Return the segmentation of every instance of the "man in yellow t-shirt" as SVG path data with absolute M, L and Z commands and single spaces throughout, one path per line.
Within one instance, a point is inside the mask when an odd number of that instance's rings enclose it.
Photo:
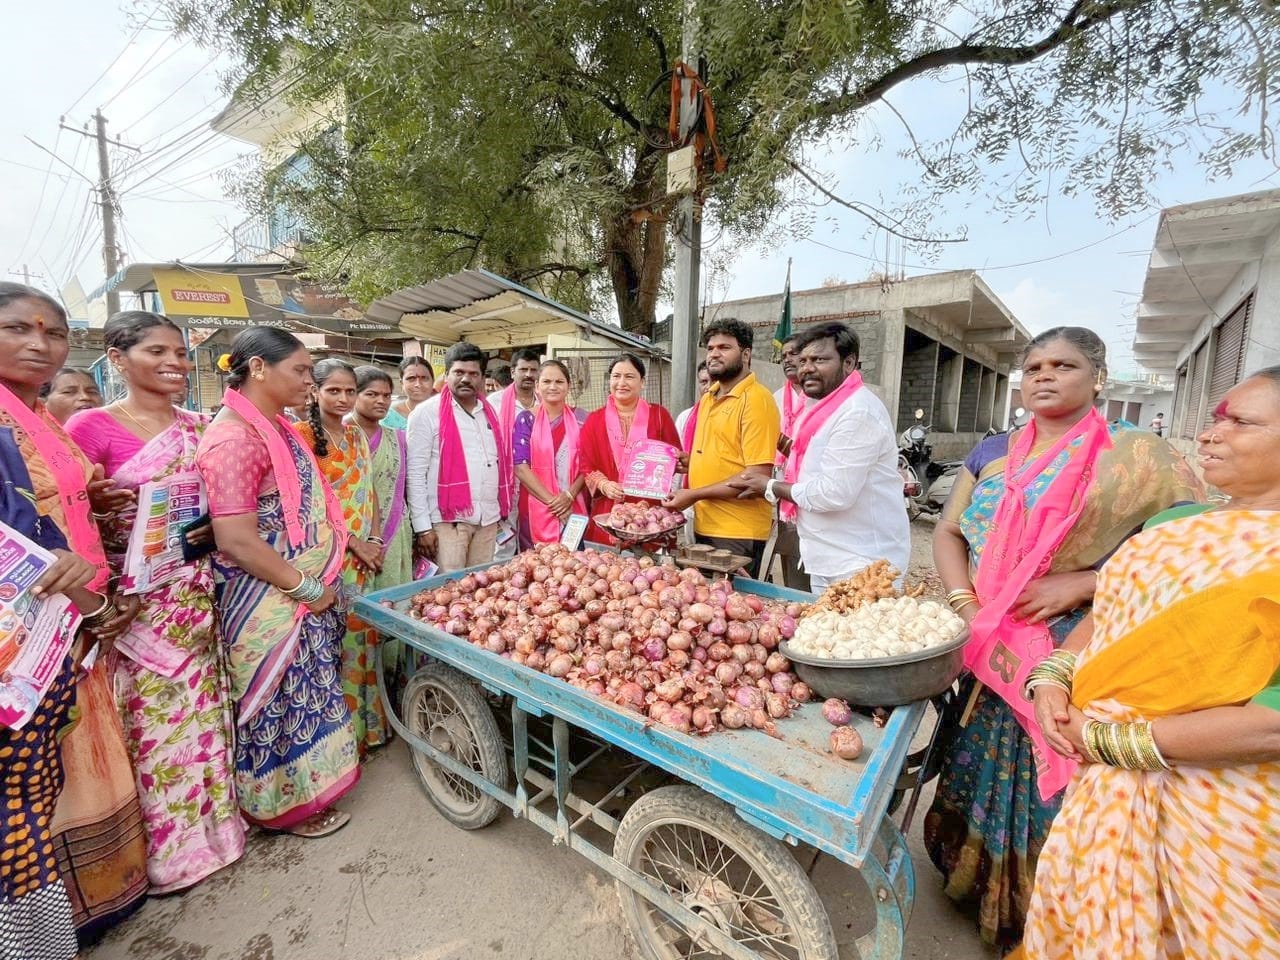
M 738 499 L 741 491 L 730 486 L 728 482 L 748 472 L 771 476 L 780 430 L 780 414 L 771 392 L 749 371 L 754 335 L 752 328 L 737 319 L 716 321 L 703 331 L 701 341 L 712 386 L 699 402 L 695 432 L 689 456 L 688 489 L 675 491 L 665 506 L 680 511 L 693 504 L 695 536 L 699 542 L 751 557 L 748 573 L 756 578 L 764 548 L 771 531 L 774 505 L 764 499 Z

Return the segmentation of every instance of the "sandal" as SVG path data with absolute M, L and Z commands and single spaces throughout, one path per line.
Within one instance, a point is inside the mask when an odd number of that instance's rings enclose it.
M 298 836 L 311 839 L 326 837 L 338 831 L 348 824 L 351 818 L 350 814 L 333 808 L 329 808 L 302 821 L 293 827 L 283 831 Z

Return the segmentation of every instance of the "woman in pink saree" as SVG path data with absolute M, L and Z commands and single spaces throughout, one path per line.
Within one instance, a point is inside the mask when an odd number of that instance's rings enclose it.
M 209 557 L 186 561 L 178 553 L 170 570 L 149 587 L 124 576 L 120 589 L 140 594 L 141 607 L 129 630 L 116 641 L 109 662 L 141 803 L 147 842 L 147 867 L 153 893 L 166 893 L 192 886 L 243 855 L 245 836 L 236 801 L 232 766 L 233 718 L 226 677 L 219 654 Z M 140 310 L 113 315 L 103 331 L 108 357 L 129 386 L 124 397 L 106 407 L 81 411 L 69 420 L 68 431 L 92 463 L 102 467 L 117 489 L 137 492 L 145 482 L 187 481 L 193 491 L 201 488 L 194 456 L 208 419 L 171 406 L 171 397 L 185 382 L 191 366 L 181 331 L 164 317 Z M 113 575 L 121 578 L 129 539 L 138 515 L 137 499 L 99 522 Z

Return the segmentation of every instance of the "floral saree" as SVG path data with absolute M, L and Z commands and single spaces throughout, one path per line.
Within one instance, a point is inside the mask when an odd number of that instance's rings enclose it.
M 377 633 L 352 612 L 348 612 L 341 649 L 342 685 L 352 720 L 359 755 L 363 757 L 369 747 L 376 747 L 386 742 L 389 728 L 379 694 L 374 666 Z M 328 442 L 326 456 L 316 458 L 324 476 L 340 503 L 351 537 L 365 538 L 378 534 L 374 527 L 378 501 L 375 491 L 375 477 L 369 445 L 362 430 L 355 423 L 345 423 L 341 443 Z M 373 587 L 375 579 L 359 566 L 353 554 L 347 553 L 343 559 L 342 578 L 349 591 L 363 593 Z M 314 441 L 310 423 L 298 424 L 298 433 L 308 442 Z
M 271 585 L 251 576 L 220 554 L 214 558 L 215 594 L 232 697 L 237 706 L 236 781 L 240 808 L 247 819 L 269 829 L 287 829 L 328 808 L 356 785 L 360 774 L 350 715 L 342 693 L 339 652 L 346 612 L 338 606 L 314 615 Z M 329 523 L 324 485 L 307 450 L 291 435 L 285 437 L 301 482 L 302 543 L 291 547 L 280 494 L 271 481 L 265 444 L 245 425 L 225 419 L 209 426 L 197 452 L 197 465 L 207 487 L 213 517 L 241 512 L 247 463 L 256 460 L 260 472 L 254 477 L 258 530 L 263 539 L 295 568 L 333 585 L 337 578 L 341 537 Z
M 1037 858 L 1061 801 L 1061 794 L 1046 801 L 1037 792 L 1035 751 L 1015 712 L 997 695 L 966 677 L 960 684 L 958 704 L 970 706 L 966 723 L 945 728 L 939 742 L 944 759 L 935 799 L 923 825 L 926 851 L 944 875 L 944 890 L 952 899 L 975 905 L 983 940 L 1007 947 L 1019 942 L 1034 881 Z M 1099 454 L 1079 518 L 1050 560 L 1049 574 L 1095 568 L 1150 517 L 1173 504 L 1200 499 L 1201 489 L 1188 465 L 1166 441 L 1133 427 L 1117 427 L 1110 430 L 1111 447 Z M 1004 470 L 1011 437 L 1001 435 L 984 440 L 967 458 L 942 518 L 957 523 L 969 546 L 972 569 L 979 566 L 1001 498 L 1005 495 Z M 1070 445 L 1027 482 L 1024 501 L 1030 510 L 1061 474 L 1080 444 Z M 1047 622 L 1053 644 L 1060 645 L 1086 612 L 1082 607 Z M 1029 462 L 1050 448 L 1032 450 Z
M 216 632 L 211 564 L 206 558 L 184 566 L 176 577 L 143 593 L 139 614 L 128 632 L 117 641 L 113 658 L 116 694 L 134 769 L 148 843 L 148 870 L 153 892 L 163 893 L 191 886 L 242 856 L 245 834 L 235 797 L 233 755 L 234 717 Z M 174 425 L 149 441 L 111 475 L 117 487 L 137 491 L 142 483 L 195 472 L 195 453 L 208 418 L 179 409 Z M 132 506 L 114 515 L 103 527 L 109 561 L 119 571 L 138 509 Z
M 1089 763 L 1079 767 L 1042 853 L 1027 922 L 1024 956 L 1038 960 L 1083 960 L 1102 956 L 1137 960 L 1196 960 L 1280 957 L 1280 761 L 1217 767 L 1176 765 L 1165 772 L 1128 770 Z M 1280 512 L 1226 509 L 1162 523 L 1132 538 L 1102 569 L 1095 602 L 1093 639 L 1078 657 L 1072 702 L 1093 720 L 1120 722 L 1147 720 L 1249 701 L 1265 690 L 1280 667 Z

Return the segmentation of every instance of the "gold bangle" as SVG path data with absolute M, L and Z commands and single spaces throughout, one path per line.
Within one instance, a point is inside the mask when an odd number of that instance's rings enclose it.
M 977 605 L 978 601 L 975 599 L 966 599 L 964 602 L 957 605 L 952 605 L 953 612 L 958 614 L 961 610 L 970 605 Z

